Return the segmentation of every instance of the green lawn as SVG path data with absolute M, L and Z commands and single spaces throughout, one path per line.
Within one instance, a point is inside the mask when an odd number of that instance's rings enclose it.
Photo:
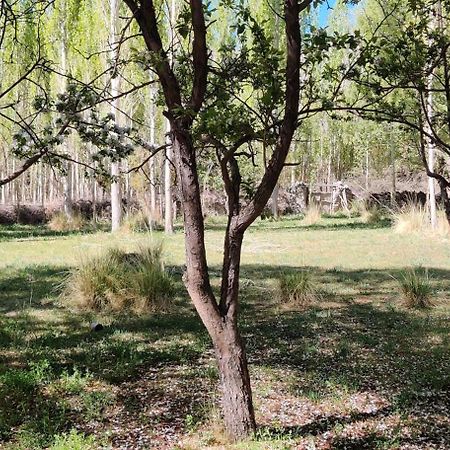
M 259 222 L 248 231 L 244 246 L 241 290 L 242 312 L 241 324 L 247 347 L 259 428 L 256 440 L 235 448 L 397 449 L 447 448 L 450 441 L 450 241 L 437 238 L 428 241 L 421 235 L 397 235 L 383 223 L 371 227 L 356 219 L 330 218 L 305 228 L 299 219 Z M 165 448 L 226 448 L 218 416 L 217 374 L 210 342 L 189 303 L 181 281 L 184 256 L 182 231 L 169 238 L 159 234 L 111 234 L 104 232 L 57 234 L 42 228 L 19 226 L 0 228 L 0 448 L 32 449 Z M 70 312 L 58 300 L 59 285 L 71 267 L 113 245 L 132 250 L 152 240 L 164 240 L 165 261 L 177 284 L 176 308 L 171 313 L 142 317 L 101 317 L 106 329 L 97 333 L 89 332 L 90 315 Z M 435 289 L 434 309 L 423 312 L 406 310 L 401 304 L 396 278 L 404 266 L 427 266 Z M 277 279 L 281 273 L 294 273 L 306 268 L 323 295 L 307 308 L 280 308 Z M 206 243 L 214 282 L 217 286 L 222 247 L 223 221 L 209 220 Z

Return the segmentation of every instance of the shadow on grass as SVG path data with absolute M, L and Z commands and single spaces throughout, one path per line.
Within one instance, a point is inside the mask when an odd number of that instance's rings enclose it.
M 40 240 L 47 240 L 51 238 L 65 237 L 69 236 L 89 234 L 101 231 L 108 231 L 108 227 L 105 225 L 99 224 L 95 226 L 87 226 L 80 230 L 76 231 L 55 231 L 50 229 L 44 225 L 24 225 L 16 224 L 14 225 L 0 225 L 0 242 L 10 241 L 31 240 L 39 239 Z
M 373 223 L 364 223 L 358 218 L 349 218 L 345 216 L 333 217 L 323 217 L 318 223 L 310 225 L 305 225 L 300 218 L 296 217 L 291 218 L 288 216 L 279 220 L 267 219 L 258 221 L 252 224 L 249 230 L 252 232 L 266 230 L 271 230 L 275 231 L 280 230 L 350 230 L 373 229 L 389 228 L 392 223 L 390 219 L 385 218 Z M 226 220 L 222 218 L 205 220 L 205 229 L 215 231 L 225 231 L 226 227 Z
M 286 381 L 289 395 L 315 402 L 344 398 L 352 393 L 372 392 L 389 401 L 389 409 L 378 409 L 374 414 L 323 417 L 313 423 L 280 429 L 280 433 L 292 436 L 322 433 L 337 425 L 398 411 L 402 414 L 414 413 L 426 427 L 429 420 L 447 411 L 450 404 L 450 348 L 449 325 L 445 315 L 411 311 L 389 305 L 386 299 L 396 299 L 395 277 L 399 270 L 325 270 L 312 267 L 308 269 L 318 283 L 335 291 L 332 307 L 326 300 L 304 311 L 278 310 L 274 301 L 274 289 L 264 285 L 268 279 L 276 279 L 281 272 L 293 273 L 306 268 L 247 265 L 242 268 L 243 288 L 242 332 L 246 342 L 250 365 L 263 369 L 287 369 L 294 375 Z M 92 374 L 98 379 L 121 386 L 139 382 L 151 373 L 146 383 L 158 383 L 159 376 L 171 377 L 171 371 L 180 366 L 202 371 L 211 361 L 211 344 L 202 324 L 185 299 L 178 299 L 176 312 L 143 317 L 123 316 L 114 318 L 109 326 L 97 334 L 89 331 L 91 316 L 74 314 L 59 307 L 51 297 L 48 304 L 41 304 L 65 275 L 64 268 L 34 267 L 3 273 L 0 282 L 0 305 L 2 313 L 21 311 L 18 315 L 0 319 L 0 345 L 5 351 L 0 357 L 1 370 L 16 365 L 26 367 L 32 362 L 47 361 L 55 378 L 76 368 Z M 384 438 L 368 436 L 359 440 L 346 440 L 341 436 L 335 440 L 333 448 L 372 448 Z M 450 291 L 450 271 L 430 268 L 430 275 L 445 294 Z M 444 425 L 434 425 L 434 431 L 423 431 L 427 443 L 433 443 L 450 433 Z M 184 412 L 195 395 L 186 390 L 169 398 L 174 405 L 181 404 Z M 124 410 L 142 408 L 139 398 L 134 391 L 121 397 Z M 179 298 L 185 296 L 181 281 L 182 267 L 171 268 L 176 279 Z M 166 394 L 155 387 L 150 389 L 145 402 L 159 401 Z M 29 309 L 53 313 L 52 321 L 44 317 L 37 320 L 27 313 Z M 356 294 L 347 297 L 339 292 L 351 287 Z M 31 304 L 27 303 L 32 289 Z

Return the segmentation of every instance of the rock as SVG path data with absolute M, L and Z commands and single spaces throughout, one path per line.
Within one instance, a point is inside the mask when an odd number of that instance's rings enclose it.
M 96 322 L 92 322 L 90 325 L 90 329 L 95 332 L 100 331 L 104 329 L 104 326 L 100 323 Z

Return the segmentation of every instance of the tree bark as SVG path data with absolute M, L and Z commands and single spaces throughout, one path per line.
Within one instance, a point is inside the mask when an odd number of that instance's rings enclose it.
M 256 427 L 253 408 L 251 387 L 244 345 L 235 324 L 229 324 L 226 327 L 220 339 L 214 343 L 216 355 L 220 376 L 222 396 L 222 408 L 226 430 L 230 437 L 235 440 L 247 437 L 255 431 Z

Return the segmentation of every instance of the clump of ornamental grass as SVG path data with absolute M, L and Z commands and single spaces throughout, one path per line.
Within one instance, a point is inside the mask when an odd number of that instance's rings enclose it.
M 78 213 L 74 213 L 70 216 L 62 211 L 58 211 L 53 215 L 47 225 L 48 228 L 53 231 L 62 232 L 78 231 L 82 229 L 85 225 L 85 221 L 82 216 Z
M 311 276 L 310 272 L 306 271 L 301 271 L 294 273 L 283 273 L 279 278 L 279 300 L 281 304 L 286 306 L 305 307 L 320 299 L 320 293 Z
M 302 221 L 304 225 L 310 226 L 308 225 L 313 225 L 319 222 L 321 218 L 321 213 L 319 205 L 318 205 L 314 203 L 310 203 L 304 214 L 304 217 Z
M 131 311 L 139 313 L 164 311 L 169 308 L 174 294 L 174 283 L 171 277 L 165 272 L 162 260 L 162 245 L 156 245 L 142 248 L 132 254 L 116 248 L 109 249 L 105 253 L 87 260 L 71 272 L 63 283 L 61 298 L 65 305 L 81 310 L 97 312 L 118 312 Z
M 424 309 L 433 306 L 431 298 L 433 294 L 433 290 L 430 278 L 427 270 L 420 267 L 413 267 L 403 271 L 397 279 L 401 292 L 403 303 L 407 308 L 416 309 Z
M 450 235 L 450 226 L 445 213 L 445 212 L 441 210 L 437 212 L 437 220 L 436 229 L 434 230 L 436 234 L 442 237 L 449 237 Z

